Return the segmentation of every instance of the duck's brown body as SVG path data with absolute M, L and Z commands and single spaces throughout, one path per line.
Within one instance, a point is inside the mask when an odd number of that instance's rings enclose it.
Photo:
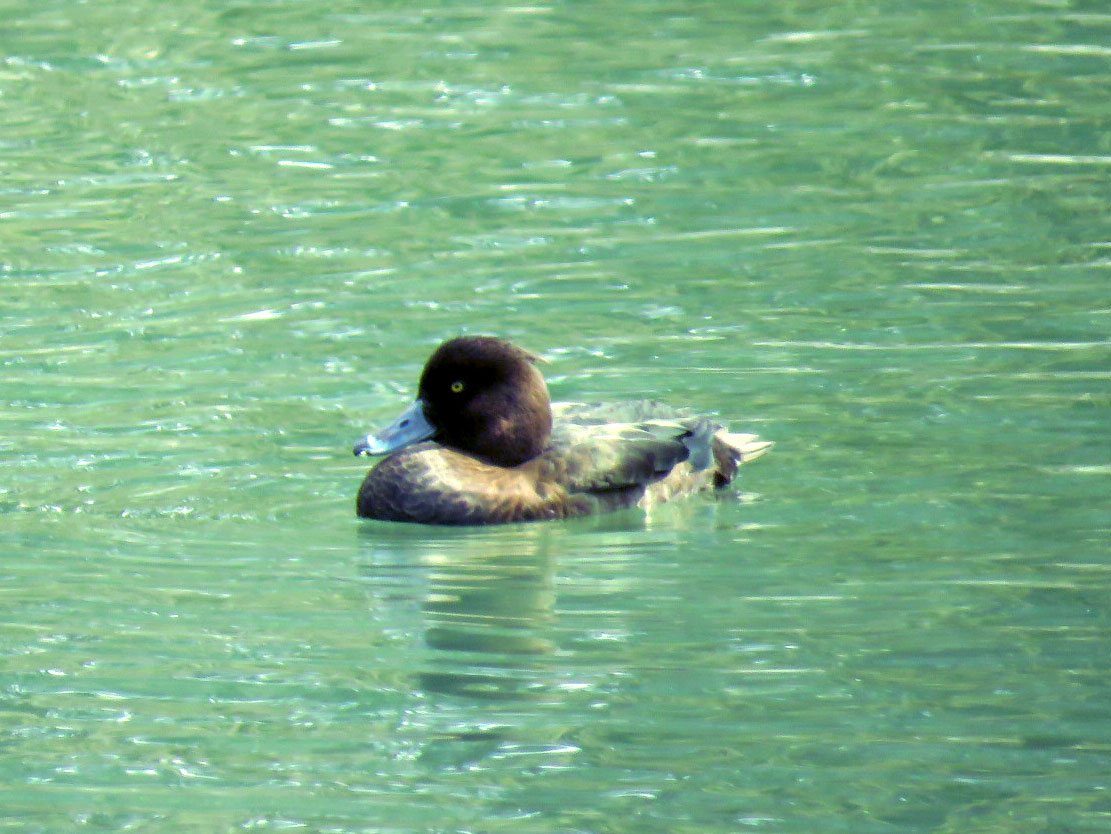
M 417 432 L 410 425 L 413 408 L 382 435 L 391 437 L 391 445 L 371 434 L 355 449 L 392 452 L 366 475 L 357 498 L 357 513 L 366 518 L 433 524 L 474 525 L 567 518 L 664 501 L 671 497 L 730 483 L 738 465 L 764 453 L 772 445 L 751 435 L 730 434 L 708 420 L 655 403 L 638 403 L 617 407 L 559 404 L 549 407 L 546 387 L 529 354 L 504 341 L 487 337 L 467 337 L 444 343 L 429 362 L 421 379 L 418 419 L 427 414 L 429 424 Z M 435 442 L 393 441 L 394 434 L 405 433 L 434 437 Z

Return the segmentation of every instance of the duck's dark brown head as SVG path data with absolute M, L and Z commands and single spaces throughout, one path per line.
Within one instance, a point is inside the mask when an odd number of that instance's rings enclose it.
M 420 377 L 417 401 L 392 425 L 377 435 L 369 435 L 355 448 L 356 454 L 383 454 L 430 437 L 445 446 L 473 454 L 499 466 L 515 466 L 536 457 L 546 448 L 550 437 L 552 422 L 549 395 L 542 375 L 535 366 L 537 357 L 505 340 L 487 336 L 465 336 L 446 341 L 429 358 Z
M 418 397 L 424 403 L 426 415 L 436 430 L 435 439 L 443 445 L 473 453 L 503 467 L 517 465 L 538 456 L 548 444 L 552 425 L 549 394 L 542 375 L 535 366 L 536 357 L 505 340 L 493 337 L 477 336 L 452 339 L 439 347 L 428 361 L 421 376 Z

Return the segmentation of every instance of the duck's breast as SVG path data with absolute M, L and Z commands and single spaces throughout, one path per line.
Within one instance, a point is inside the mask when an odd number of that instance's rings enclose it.
M 566 493 L 555 484 L 539 482 L 540 460 L 532 461 L 517 467 L 497 467 L 469 455 L 428 442 L 386 458 L 367 474 L 360 489 L 357 502 L 357 513 L 364 518 L 448 525 L 477 525 L 559 518 L 577 514 Z

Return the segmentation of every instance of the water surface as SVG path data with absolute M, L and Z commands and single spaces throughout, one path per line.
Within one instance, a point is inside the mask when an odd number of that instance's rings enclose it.
M 0 822 L 11 831 L 648 832 L 1091 832 L 1111 830 L 1110 307 L 1107 300 L 1111 17 L 1094 4 L 761 4 L 714 2 L 499 4 L 86 4 L 52 0 L 11 9 L 0 32 L 2 295 L 0 480 Z M 706 410 L 778 442 L 727 494 L 594 520 L 458 531 L 358 522 L 352 502 L 367 462 L 350 457 L 352 441 L 405 406 L 427 353 L 458 332 L 498 332 L 544 355 L 552 394 L 561 399 L 657 398 Z

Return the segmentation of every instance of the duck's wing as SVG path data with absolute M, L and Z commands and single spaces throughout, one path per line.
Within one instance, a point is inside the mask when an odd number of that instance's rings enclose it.
M 688 460 L 695 471 L 712 465 L 711 441 L 717 427 L 708 420 L 699 418 L 675 419 L 642 419 L 635 422 L 604 421 L 599 415 L 597 419 L 559 420 L 553 429 L 551 449 L 544 456 L 550 469 L 549 476 L 573 493 L 593 493 L 642 487 L 666 476 L 680 464 Z

